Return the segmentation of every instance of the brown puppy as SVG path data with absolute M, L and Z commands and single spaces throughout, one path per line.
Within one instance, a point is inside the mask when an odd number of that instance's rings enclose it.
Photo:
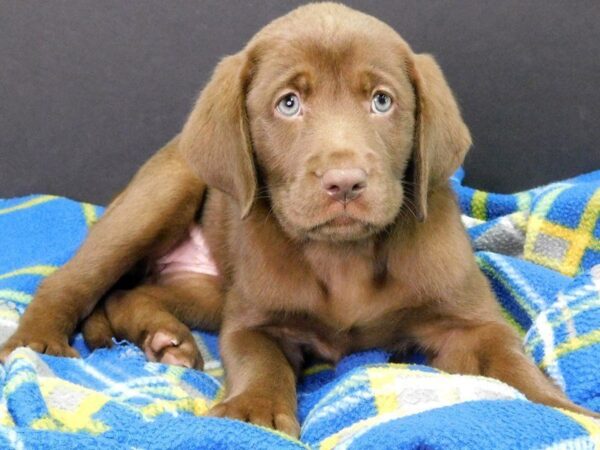
M 488 284 L 475 262 L 448 179 L 459 166 L 472 141 L 451 92 L 432 56 L 415 55 L 395 31 L 376 19 L 334 3 L 306 5 L 264 27 L 239 54 L 224 59 L 200 97 L 181 134 L 155 155 L 140 171 L 128 187 L 111 205 L 74 258 L 41 286 L 14 336 L 3 346 L 2 357 L 21 344 L 51 354 L 74 355 L 67 340 L 85 317 L 84 333 L 91 346 L 110 345 L 111 335 L 137 342 L 153 360 L 198 367 L 203 365 L 188 326 L 221 329 L 221 351 L 227 374 L 227 397 L 211 411 L 213 415 L 234 417 L 297 435 L 295 375 L 305 350 L 335 361 L 345 353 L 377 346 L 399 352 L 414 346 L 426 351 L 432 365 L 447 372 L 490 375 L 519 389 L 531 400 L 587 414 L 573 403 L 524 355 L 517 333 L 504 321 Z M 199 220 L 220 273 L 219 277 L 188 272 L 148 277 L 134 289 L 115 291 L 91 314 L 98 300 L 127 272 L 140 262 L 149 264 L 186 236 L 188 227 Z

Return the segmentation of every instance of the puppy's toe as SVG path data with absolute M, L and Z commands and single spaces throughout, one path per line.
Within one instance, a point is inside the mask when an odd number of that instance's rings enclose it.
M 0 349 L 0 360 L 3 364 L 6 362 L 10 354 L 17 348 L 22 347 L 27 345 L 25 341 L 14 336 L 4 343 Z
M 276 429 L 298 439 L 300 435 L 300 426 L 298 421 L 295 415 L 293 415 L 282 413 L 276 413 L 274 417 L 274 424 Z
M 179 345 L 179 340 L 175 333 L 162 329 L 158 329 L 157 331 L 148 335 L 144 344 L 144 347 L 147 352 L 151 352 L 154 356 L 158 354 L 167 348 L 173 346 Z
M 72 347 L 70 345 L 56 342 L 48 342 L 46 346 L 45 353 L 49 355 L 62 356 L 70 357 L 75 358 L 79 358 L 80 356 L 78 352 Z
M 176 331 L 160 328 L 154 332 L 148 334 L 143 345 L 144 352 L 149 360 L 157 362 L 202 370 L 203 366 L 203 360 L 198 349 L 195 341 L 190 331 L 181 329 Z

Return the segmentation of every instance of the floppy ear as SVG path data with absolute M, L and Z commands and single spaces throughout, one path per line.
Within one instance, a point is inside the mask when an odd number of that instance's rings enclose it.
M 414 146 L 412 160 L 412 175 L 414 199 L 417 217 L 422 221 L 427 218 L 427 197 L 429 191 L 447 180 L 459 167 L 472 143 L 469 131 L 463 120 L 455 99 L 439 67 L 432 56 L 425 54 L 414 55 L 408 66 L 409 76 L 412 82 L 416 98 Z
M 256 189 L 256 177 L 253 160 L 245 103 L 245 96 L 250 76 L 250 64 L 245 51 L 225 58 L 217 66 L 209 82 L 203 90 L 182 130 L 179 147 L 195 173 L 210 186 L 229 194 L 239 205 L 242 218 L 248 214 L 252 205 Z

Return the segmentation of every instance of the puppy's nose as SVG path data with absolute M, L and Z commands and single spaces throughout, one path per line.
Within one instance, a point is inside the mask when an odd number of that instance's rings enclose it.
M 332 197 L 339 202 L 347 203 L 355 199 L 360 196 L 367 186 L 367 175 L 364 170 L 357 168 L 351 168 L 347 169 L 331 169 L 326 171 L 321 178 L 321 187 Z

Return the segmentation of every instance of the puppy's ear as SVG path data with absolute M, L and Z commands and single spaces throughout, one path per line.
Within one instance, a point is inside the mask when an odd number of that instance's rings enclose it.
M 245 51 L 225 58 L 217 66 L 209 82 L 203 90 L 182 130 L 179 146 L 185 157 L 196 174 L 210 186 L 218 189 L 228 194 L 236 200 L 240 208 L 241 216 L 245 217 L 250 211 L 256 193 L 256 177 L 253 160 L 245 103 L 246 90 L 250 80 L 250 63 Z
M 432 56 L 426 54 L 414 55 L 408 65 L 408 70 L 416 96 L 415 131 L 412 165 L 412 176 L 416 214 L 421 221 L 425 220 L 427 215 L 427 198 L 429 190 L 446 181 L 459 167 L 472 143 L 469 131 L 463 120 L 455 99 L 439 67 Z

